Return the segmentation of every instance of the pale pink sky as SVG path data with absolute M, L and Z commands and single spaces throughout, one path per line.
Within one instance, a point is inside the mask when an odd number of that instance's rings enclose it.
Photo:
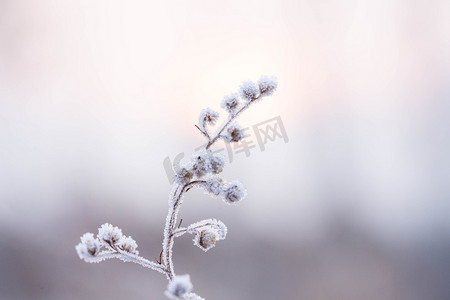
M 300 184 L 299 195 L 283 194 L 282 205 L 290 205 L 302 215 L 305 225 L 297 219 L 284 218 L 284 206 L 263 206 L 261 213 L 274 213 L 281 221 L 307 228 L 316 228 L 326 204 L 317 200 L 333 182 L 330 193 L 350 193 L 365 220 L 383 232 L 392 232 L 385 224 L 398 226 L 399 234 L 427 227 L 441 209 L 440 204 L 430 204 L 430 198 L 444 197 L 448 191 L 440 181 L 448 169 L 448 139 L 443 140 L 441 130 L 450 124 L 440 115 L 448 106 L 448 81 L 450 73 L 450 3 L 446 1 L 78 1 L 19 1 L 2 1 L 0 5 L 0 117 L 2 197 L 1 210 L 7 220 L 13 220 L 18 210 L 30 201 L 23 188 L 40 198 L 47 214 L 70 207 L 71 203 L 59 201 L 66 191 L 61 187 L 72 182 L 75 173 L 86 181 L 130 196 L 131 200 L 140 203 L 154 191 L 148 186 L 149 178 L 157 180 L 162 196 L 167 190 L 162 163 L 163 159 L 199 145 L 201 141 L 193 126 L 201 109 L 210 106 L 217 110 L 223 95 L 236 91 L 242 80 L 256 80 L 262 74 L 278 76 L 279 89 L 275 95 L 248 112 L 242 122 L 246 126 L 280 115 L 290 136 L 290 143 L 251 157 L 241 166 L 233 165 L 235 173 L 242 173 L 250 166 L 258 167 L 261 161 L 280 161 L 269 170 L 275 176 L 287 176 L 288 184 Z M 429 161 L 430 157 L 446 158 L 444 172 Z M 262 172 L 246 179 L 256 183 L 267 179 Z M 284 182 L 275 180 L 273 191 L 284 190 Z M 347 158 L 356 166 L 349 171 Z M 156 200 L 149 205 L 166 205 Z M 412 203 L 407 214 L 403 208 Z M 259 208 L 250 206 L 247 213 Z

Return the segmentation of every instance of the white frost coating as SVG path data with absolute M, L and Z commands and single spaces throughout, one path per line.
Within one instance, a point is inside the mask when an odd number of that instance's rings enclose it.
M 234 124 L 231 124 L 227 127 L 223 136 L 222 136 L 225 141 L 229 143 L 232 142 L 238 142 L 244 138 L 246 137 L 244 130 L 236 123 L 232 123 Z
M 93 257 L 86 258 L 85 261 L 88 263 L 98 263 L 105 260 L 115 258 L 123 261 L 124 262 L 132 262 L 140 265 L 144 267 L 152 269 L 161 273 L 166 273 L 166 270 L 162 268 L 162 266 L 137 255 L 124 252 L 125 253 L 119 253 L 115 251 L 110 250 L 106 250 L 101 252 Z
M 218 220 L 214 219 L 207 219 L 190 225 L 187 229 L 188 232 L 194 234 L 194 239 L 193 237 L 194 244 L 204 251 L 207 251 L 215 246 L 217 241 L 225 239 L 227 234 L 227 228 L 224 223 Z
M 238 110 L 239 106 L 239 98 L 238 94 L 235 93 L 230 95 L 225 96 L 221 104 L 222 107 L 231 114 L 233 114 Z
M 182 185 L 187 183 L 192 179 L 194 174 L 187 169 L 186 167 L 181 167 L 183 168 L 178 168 L 178 170 L 176 170 L 175 181 L 177 183 Z
M 112 247 L 118 243 L 119 241 L 123 236 L 121 229 L 117 227 L 115 227 L 108 223 L 105 223 L 99 228 L 98 235 L 99 240 L 105 243 L 109 246 Z
M 139 253 L 137 250 L 138 245 L 137 244 L 135 240 L 130 237 L 132 236 L 127 237 L 123 236 L 119 241 L 117 245 L 117 247 L 121 250 L 129 253 L 138 255 Z
M 251 101 L 256 99 L 258 97 L 259 93 L 259 87 L 254 82 L 250 81 L 246 81 L 244 82 L 243 82 L 240 88 L 240 93 L 241 97 L 247 101 Z
M 262 76 L 258 81 L 258 85 L 259 89 L 261 95 L 266 96 L 272 95 L 273 93 L 276 89 L 278 85 L 277 81 L 275 77 Z
M 202 130 L 206 131 L 206 125 L 215 125 L 215 124 L 219 117 L 219 113 L 212 110 L 213 109 L 208 108 L 203 110 L 202 110 L 199 117 L 199 124 Z
M 199 231 L 194 235 L 193 242 L 194 240 L 194 245 L 206 252 L 207 251 L 215 246 L 217 240 L 219 240 L 218 232 L 214 229 L 210 228 L 208 228 L 201 231 Z
M 168 298 L 177 300 L 178 299 L 185 299 L 184 295 L 189 294 L 192 290 L 193 286 L 191 282 L 190 277 L 187 273 L 186 275 L 179 275 L 174 277 L 168 284 L 165 294 Z
M 201 297 L 194 293 L 187 293 L 189 294 L 185 294 L 184 297 L 185 300 L 205 300 L 205 299 Z
M 215 196 L 219 196 L 223 191 L 223 179 L 219 177 L 210 177 L 206 182 L 206 186 L 205 184 L 206 191 Z
M 127 262 L 132 262 L 159 272 L 165 275 L 170 282 L 165 293 L 170 299 L 201 300 L 205 299 L 191 292 L 192 286 L 189 275 L 176 276 L 173 263 L 173 250 L 175 238 L 187 233 L 194 235 L 194 244 L 206 251 L 215 246 L 217 241 L 225 239 L 227 234 L 227 228 L 224 223 L 215 219 L 208 219 L 194 223 L 186 227 L 181 227 L 182 219 L 178 222 L 178 216 L 183 200 L 184 194 L 192 188 L 201 187 L 212 196 L 220 196 L 227 204 L 234 204 L 246 197 L 246 192 L 242 185 L 237 180 L 226 184 L 223 179 L 215 175 L 223 171 L 225 160 L 223 156 L 212 153 L 211 147 L 221 138 L 229 142 L 238 142 L 245 137 L 245 132 L 234 122 L 238 116 L 261 98 L 272 94 L 277 89 L 277 81 L 273 78 L 263 76 L 256 84 L 252 82 L 244 82 L 240 88 L 241 97 L 247 102 L 240 103 L 238 94 L 227 95 L 222 102 L 222 107 L 229 112 L 227 120 L 213 134 L 207 131 L 209 125 L 215 125 L 220 115 L 209 108 L 201 112 L 198 128 L 207 141 L 203 149 L 194 154 L 188 164 L 182 167 L 177 166 L 174 183 L 169 195 L 169 207 L 165 225 L 161 253 L 156 262 L 148 260 L 138 255 L 137 244 L 132 238 L 123 235 L 121 229 L 106 223 L 101 226 L 96 239 L 91 232 L 83 235 L 79 244 L 75 247 L 79 257 L 89 263 L 97 263 L 109 259 L 114 258 Z M 208 175 L 207 179 L 202 179 L 204 175 Z
M 243 199 L 246 195 L 246 191 L 242 184 L 237 180 L 234 181 L 229 183 L 224 187 L 223 192 L 225 202 L 229 204 L 234 204 L 238 202 Z
M 80 258 L 86 261 L 88 259 L 92 257 L 95 257 L 98 253 L 100 251 L 101 245 L 98 239 L 94 238 L 94 235 L 91 233 L 85 233 L 81 238 L 81 243 L 80 243 L 76 246 L 76 250 Z
M 116 258 L 126 262 L 131 262 L 136 263 L 159 272 L 165 273 L 164 268 L 160 265 L 150 261 L 142 257 L 138 256 L 137 245 L 135 241 L 130 237 L 121 236 L 119 241 L 116 243 L 111 242 L 117 238 L 120 229 L 109 224 L 104 224 L 100 235 L 112 237 L 106 242 L 105 240 L 103 243 L 91 233 L 84 234 L 81 238 L 81 242 L 76 246 L 76 250 L 81 260 L 82 259 L 88 263 L 98 263 L 107 259 Z M 114 233 L 109 236 L 108 232 Z M 100 250 L 107 248 L 109 250 Z
M 190 234 L 191 233 L 195 234 L 202 231 L 206 229 L 209 229 L 216 230 L 218 234 L 218 240 L 223 240 L 226 238 L 227 232 L 227 228 L 225 224 L 221 221 L 216 219 L 206 219 L 192 224 L 188 226 L 187 230 Z
M 192 155 L 191 160 L 192 167 L 192 171 L 195 176 L 200 178 L 210 172 L 210 162 L 209 164 L 210 151 L 203 149 L 199 151 Z
M 217 154 L 213 154 L 208 150 L 202 149 L 194 154 L 191 158 L 191 171 L 196 177 L 200 178 L 209 173 L 213 173 L 216 174 L 221 173 L 223 169 L 225 164 L 225 159 L 223 155 Z M 190 174 L 184 175 L 186 174 L 181 174 L 180 176 L 188 177 Z
M 219 154 L 211 154 L 209 157 L 209 168 L 211 173 L 217 174 L 223 171 L 223 169 L 225 165 L 225 159 L 223 155 Z

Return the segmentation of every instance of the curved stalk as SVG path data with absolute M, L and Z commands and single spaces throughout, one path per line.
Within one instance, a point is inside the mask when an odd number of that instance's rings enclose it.
M 176 184 L 174 192 L 169 200 L 169 209 L 168 214 L 166 218 L 166 222 L 164 232 L 163 250 L 162 257 L 162 262 L 167 271 L 167 276 L 170 281 L 175 275 L 172 258 L 172 254 L 173 250 L 176 227 L 177 217 L 179 209 L 182 203 L 182 198 L 184 194 L 189 188 L 193 186 L 202 184 L 207 182 L 201 180 L 197 180 L 184 184 L 183 186 Z M 179 190 L 180 186 L 181 186 L 181 190 Z

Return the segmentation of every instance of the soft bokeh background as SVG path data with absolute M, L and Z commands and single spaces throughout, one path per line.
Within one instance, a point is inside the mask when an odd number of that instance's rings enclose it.
M 450 2 L 393 0 L 363 1 L 114 1 L 1 0 L 0 13 L 0 299 L 162 299 L 167 280 L 158 273 L 112 260 L 94 266 L 80 262 L 73 248 L 82 233 L 93 230 L 106 221 L 119 226 L 138 241 L 141 254 L 152 259 L 159 254 L 170 186 L 162 163 L 166 157 L 173 159 L 180 151 L 188 154 L 204 141 L 193 126 L 201 109 L 209 106 L 217 110 L 223 95 L 236 91 L 242 80 L 256 80 L 262 74 L 278 76 L 279 90 L 242 116 L 241 124 L 246 127 L 280 115 L 289 137 L 288 144 L 279 139 L 268 145 L 264 152 L 254 148 L 249 158 L 238 154 L 223 174 L 230 179 L 238 177 L 250 192 L 245 201 L 232 208 L 197 191 L 190 192 L 180 214 L 186 224 L 214 216 L 229 225 L 228 239 L 206 254 L 193 246 L 189 237 L 178 238 L 175 249 L 175 264 L 178 274 L 190 273 L 197 293 L 208 299 L 368 299 L 387 300 L 450 299 Z

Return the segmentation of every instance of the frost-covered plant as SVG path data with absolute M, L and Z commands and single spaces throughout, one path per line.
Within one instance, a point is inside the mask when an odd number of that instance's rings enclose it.
M 244 131 L 234 120 L 252 104 L 263 97 L 271 95 L 278 87 L 275 78 L 263 76 L 256 84 L 250 81 L 244 82 L 240 88 L 239 94 L 244 102 L 240 101 L 238 94 L 231 94 L 223 99 L 222 106 L 228 113 L 228 118 L 214 133 L 210 132 L 210 127 L 215 125 L 219 117 L 218 113 L 209 108 L 202 111 L 199 118 L 199 122 L 196 126 L 207 141 L 203 149 L 193 154 L 189 163 L 177 167 L 174 183 L 169 198 L 169 208 L 165 225 L 163 242 L 159 260 L 151 261 L 140 256 L 137 247 L 137 243 L 129 236 L 123 235 L 122 230 L 108 223 L 101 225 L 96 237 L 91 233 L 85 233 L 81 238 L 81 242 L 75 247 L 80 259 L 90 263 L 97 263 L 110 258 L 117 258 L 125 262 L 133 262 L 162 273 L 166 276 L 169 281 L 165 295 L 171 299 L 198 300 L 204 299 L 192 292 L 193 286 L 188 275 L 175 275 L 172 257 L 175 238 L 187 234 L 193 235 L 194 245 L 205 251 L 212 249 L 218 241 L 225 240 L 227 233 L 227 228 L 223 222 L 215 219 L 208 219 L 197 222 L 185 227 L 181 227 L 182 218 L 178 224 L 177 220 L 184 194 L 194 187 L 202 188 L 205 192 L 214 197 L 220 197 L 226 204 L 236 204 L 245 197 L 246 192 L 242 184 L 238 181 L 227 182 L 218 175 L 223 170 L 225 163 L 223 156 L 213 153 L 210 149 L 220 138 L 229 143 L 238 142 L 245 137 Z

